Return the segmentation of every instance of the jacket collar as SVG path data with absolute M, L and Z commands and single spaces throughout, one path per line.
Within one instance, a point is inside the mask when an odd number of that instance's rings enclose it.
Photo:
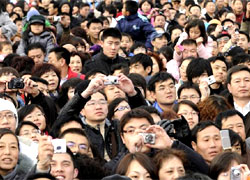
M 126 16 L 125 15 L 125 19 L 130 20 L 132 20 L 138 18 L 138 14 L 137 13 L 132 15 Z

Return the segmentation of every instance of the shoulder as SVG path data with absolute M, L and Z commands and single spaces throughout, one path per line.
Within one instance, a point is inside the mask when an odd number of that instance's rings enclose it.
M 126 18 L 125 17 L 125 16 L 122 15 L 122 16 L 117 17 L 116 20 L 119 21 Z
M 141 21 L 146 22 L 148 23 L 148 19 L 144 16 L 142 14 L 138 13 L 138 17 Z

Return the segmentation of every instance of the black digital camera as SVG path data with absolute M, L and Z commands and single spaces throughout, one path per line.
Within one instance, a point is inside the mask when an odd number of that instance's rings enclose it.
M 12 78 L 10 82 L 8 82 L 8 89 L 23 89 L 24 87 L 24 83 L 22 78 L 13 78 L 13 80 Z

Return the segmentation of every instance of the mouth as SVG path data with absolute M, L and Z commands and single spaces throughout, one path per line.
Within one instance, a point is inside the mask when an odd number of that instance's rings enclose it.
M 99 116 L 103 115 L 105 113 L 101 112 L 96 112 L 95 114 Z
M 3 161 L 2 162 L 6 164 L 8 164 L 12 163 L 13 160 L 10 158 L 5 158 L 1 160 Z
M 215 156 L 219 153 L 217 151 L 213 151 L 208 154 L 211 156 Z
M 59 180 L 64 180 L 65 178 L 65 176 L 59 175 L 54 177 Z

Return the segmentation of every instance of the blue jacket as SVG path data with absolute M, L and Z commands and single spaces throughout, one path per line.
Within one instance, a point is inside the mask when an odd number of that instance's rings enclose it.
M 134 14 L 135 15 L 125 16 L 120 16 L 117 20 L 117 26 L 116 26 L 120 31 L 128 34 L 132 37 L 134 41 L 138 41 L 144 43 L 147 48 L 152 48 L 151 42 L 150 39 L 151 34 L 155 31 L 154 27 L 148 22 L 147 18 L 143 17 L 142 15 Z

